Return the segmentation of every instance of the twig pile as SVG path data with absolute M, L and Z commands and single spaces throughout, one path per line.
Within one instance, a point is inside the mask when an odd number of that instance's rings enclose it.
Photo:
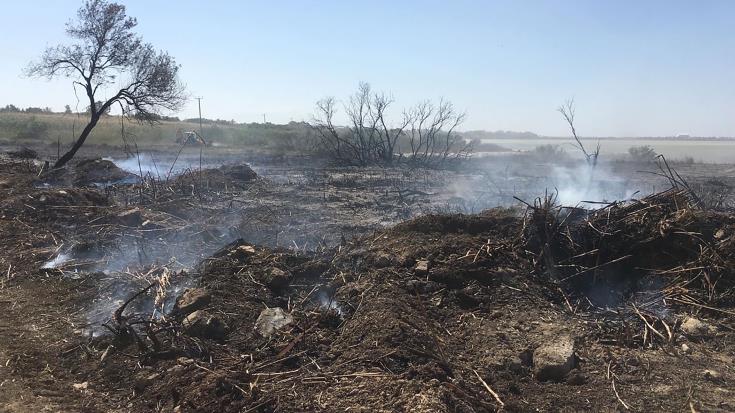
M 529 206 L 524 233 L 526 249 L 531 255 L 538 273 L 546 275 L 568 292 L 579 295 L 594 307 L 631 308 L 641 317 L 645 314 L 661 314 L 671 304 L 684 304 L 719 312 L 728 312 L 723 308 L 735 304 L 733 268 L 735 263 L 735 228 L 730 215 L 704 210 L 701 206 L 701 201 L 686 187 L 679 185 L 667 191 L 651 195 L 639 200 L 611 204 L 593 211 L 562 207 L 556 204 L 554 195 L 548 195 Z

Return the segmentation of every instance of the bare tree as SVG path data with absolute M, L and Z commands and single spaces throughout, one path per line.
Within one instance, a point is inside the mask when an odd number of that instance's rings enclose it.
M 74 85 L 83 88 L 89 101 L 89 121 L 69 150 L 57 160 L 54 167 L 61 167 L 74 157 L 100 119 L 117 102 L 122 106 L 123 116 L 134 116 L 138 120 L 155 123 L 162 109 L 178 110 L 186 100 L 183 87 L 178 79 L 179 67 L 173 58 L 165 52 L 157 52 L 150 44 L 144 43 L 133 31 L 137 23 L 136 19 L 127 16 L 125 6 L 104 0 L 89 0 L 78 10 L 77 20 L 67 23 L 66 33 L 77 42 L 70 45 L 61 45 L 46 49 L 39 62 L 30 65 L 27 70 L 28 75 L 51 78 L 61 76 L 72 79 Z M 102 95 L 113 96 L 106 100 L 98 99 Z
M 427 101 L 419 104 L 411 110 L 409 117 L 411 121 L 408 134 L 411 151 L 409 159 L 415 163 L 430 165 L 441 165 L 451 158 L 461 158 L 469 156 L 472 150 L 471 144 L 455 133 L 456 128 L 465 120 L 465 114 L 456 112 L 451 102 L 440 100 L 438 107 Z
M 364 165 L 377 164 L 389 165 L 402 157 L 400 143 L 404 140 L 410 147 L 409 160 L 416 164 L 437 165 L 452 157 L 468 156 L 470 146 L 455 133 L 455 129 L 464 119 L 464 114 L 457 114 L 450 102 L 442 101 L 436 108 L 429 102 L 422 103 L 410 110 L 403 112 L 400 120 L 391 125 L 387 118 L 387 112 L 394 101 L 392 97 L 382 93 L 373 93 L 369 84 L 361 82 L 358 89 L 344 106 L 349 125 L 341 128 L 334 126 L 334 118 L 337 111 L 337 101 L 332 97 L 317 101 L 316 112 L 312 126 L 320 136 L 322 148 L 340 163 Z
M 578 137 L 574 123 L 575 117 L 575 107 L 573 99 L 569 99 L 562 105 L 558 107 L 557 111 L 560 112 L 569 126 L 572 134 L 576 142 L 574 146 L 582 152 L 588 164 L 592 167 L 596 167 L 600 151 L 600 144 L 598 143 L 594 152 L 589 153 Z

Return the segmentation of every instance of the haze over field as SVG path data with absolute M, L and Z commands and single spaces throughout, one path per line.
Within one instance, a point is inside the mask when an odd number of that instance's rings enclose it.
M 266 2 L 219 1 L 205 4 L 193 1 L 171 2 L 126 1 L 130 15 L 136 16 L 145 39 L 170 52 L 182 66 L 181 75 L 193 96 L 202 96 L 206 117 L 252 122 L 284 123 L 312 119 L 314 102 L 326 95 L 347 96 L 360 81 L 370 81 L 376 89 L 392 93 L 397 99 L 396 110 L 428 98 L 446 97 L 469 115 L 462 129 L 533 131 L 541 135 L 566 136 L 568 131 L 554 109 L 567 98 L 575 97 L 578 107 L 578 128 L 584 136 L 735 136 L 733 61 L 735 54 L 735 38 L 730 34 L 735 2 L 644 1 L 593 2 L 583 1 L 421 1 L 360 3 L 335 1 L 311 3 L 288 1 L 275 6 Z M 3 81 L 0 105 L 48 106 L 57 111 L 76 103 L 69 81 L 40 82 L 20 76 L 23 69 L 44 47 L 64 38 L 64 24 L 78 5 L 77 0 L 9 3 L 3 5 L 0 74 Z M 190 101 L 178 117 L 196 117 L 195 101 Z

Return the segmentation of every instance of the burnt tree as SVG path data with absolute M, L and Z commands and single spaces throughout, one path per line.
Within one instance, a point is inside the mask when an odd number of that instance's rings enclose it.
M 153 123 L 160 118 L 160 110 L 178 110 L 186 100 L 183 87 L 178 78 L 179 67 L 173 58 L 165 52 L 158 52 L 132 31 L 137 25 L 136 19 L 127 16 L 125 6 L 103 0 L 89 0 L 79 9 L 76 20 L 67 23 L 66 33 L 76 41 L 72 44 L 55 46 L 47 49 L 38 62 L 31 64 L 27 70 L 28 75 L 51 78 L 59 76 L 73 79 L 74 87 L 82 87 L 89 101 L 89 120 L 69 150 L 57 160 L 54 167 L 61 167 L 74 157 L 100 119 L 117 102 L 122 108 L 122 116 L 133 115 L 136 119 Z M 99 96 L 112 96 L 106 100 L 101 100 Z
M 338 106 L 337 102 L 332 96 L 316 102 L 316 114 L 311 125 L 317 132 L 320 142 L 320 148 L 336 161 L 343 164 L 362 165 L 390 165 L 399 160 L 417 165 L 430 166 L 441 166 L 451 159 L 457 159 L 469 156 L 472 147 L 456 132 L 456 128 L 464 121 L 464 114 L 456 112 L 451 103 L 443 100 L 436 106 L 427 101 L 409 110 L 404 110 L 399 120 L 394 123 L 389 123 L 387 113 L 393 102 L 392 98 L 382 93 L 373 93 L 369 84 L 361 82 L 358 89 L 344 105 L 347 123 L 343 128 L 334 124 Z M 406 153 L 400 148 L 402 142 L 408 148 Z

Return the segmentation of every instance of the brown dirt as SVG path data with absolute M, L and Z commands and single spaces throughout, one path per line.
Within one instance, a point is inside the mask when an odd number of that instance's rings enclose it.
M 116 235 L 109 223 L 130 209 L 97 190 L 73 188 L 34 189 L 32 174 L 13 161 L 0 162 L 1 193 L 0 236 L 8 249 L 0 261 L 0 352 L 0 412 L 47 411 L 180 411 L 184 412 L 287 411 L 496 411 L 502 406 L 487 388 L 494 390 L 507 411 L 615 411 L 629 409 L 635 411 L 735 411 L 734 326 L 731 302 L 718 300 L 719 311 L 671 303 L 654 327 L 664 332 L 661 320 L 668 321 L 673 336 L 667 341 L 641 341 L 644 331 L 652 335 L 640 319 L 621 315 L 618 308 L 601 308 L 586 304 L 585 294 L 548 278 L 528 237 L 529 222 L 516 210 L 491 210 L 478 215 L 428 215 L 311 253 L 233 241 L 197 266 L 198 284 L 213 297 L 204 310 L 228 326 L 225 338 L 194 337 L 184 333 L 181 314 L 151 323 L 153 334 L 138 326 L 139 343 L 130 334 L 86 336 L 87 310 L 110 275 L 83 271 L 73 276 L 38 269 L 61 243 Z M 540 381 L 533 375 L 534 349 L 568 335 L 576 342 L 575 368 L 559 381 Z M 179 220 L 194 220 L 196 199 L 164 212 L 163 206 L 184 199 L 169 195 L 162 203 L 143 207 L 135 234 L 146 233 L 142 223 L 149 219 L 167 228 Z M 264 307 L 281 307 L 292 315 L 295 322 L 265 339 L 253 327 Z M 702 337 L 683 334 L 680 322 L 688 313 L 717 327 Z M 135 303 L 124 315 L 126 322 L 149 319 L 146 306 Z M 700 222 L 730 223 L 730 214 L 708 215 Z M 430 263 L 427 273 L 415 270 L 417 260 Z M 135 301 L 153 301 L 155 288 Z M 718 234 L 699 234 L 707 243 Z M 157 236 L 169 236 L 159 227 Z M 113 228 L 130 228 L 117 222 Z

